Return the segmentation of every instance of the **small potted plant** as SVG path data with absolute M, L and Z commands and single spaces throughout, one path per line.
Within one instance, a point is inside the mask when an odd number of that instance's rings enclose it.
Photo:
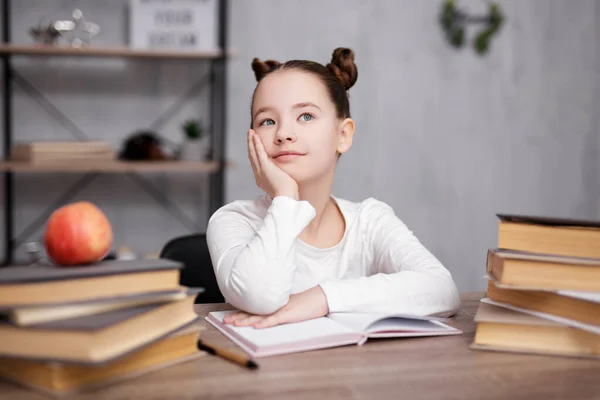
M 180 157 L 182 161 L 202 161 L 206 159 L 208 148 L 207 138 L 206 136 L 201 121 L 191 119 L 190 120 L 186 120 L 182 126 L 186 139 L 182 145 Z

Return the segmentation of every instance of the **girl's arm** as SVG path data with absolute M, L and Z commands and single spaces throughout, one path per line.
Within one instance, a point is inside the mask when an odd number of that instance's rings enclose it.
M 384 203 L 370 199 L 369 210 L 363 210 L 373 216 L 366 233 L 366 240 L 374 258 L 370 276 L 352 279 L 323 282 L 321 286 L 327 297 L 330 312 L 364 312 L 403 313 L 423 315 L 442 314 L 452 314 L 457 310 L 460 304 L 459 292 L 449 272 L 434 255 L 425 248 L 401 220 L 397 218 L 392 209 Z
M 218 210 L 210 219 L 207 229 L 207 241 L 216 277 L 220 290 L 227 302 L 239 309 L 252 314 L 271 314 L 287 303 L 293 284 L 296 267 L 295 258 L 294 241 L 315 216 L 315 209 L 307 201 L 298 201 L 286 196 L 279 196 L 274 198 L 264 218 L 248 210 L 247 206 L 242 203 L 233 203 Z

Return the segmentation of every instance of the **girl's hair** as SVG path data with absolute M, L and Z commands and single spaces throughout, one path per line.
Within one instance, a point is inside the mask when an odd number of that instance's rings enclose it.
M 273 72 L 281 70 L 290 70 L 295 69 L 311 73 L 320 78 L 327 90 L 330 97 L 336 108 L 338 118 L 346 118 L 350 117 L 350 109 L 348 95 L 347 91 L 355 84 L 358 75 L 356 66 L 354 62 L 354 52 L 348 48 L 336 48 L 333 52 L 331 60 L 326 66 L 313 61 L 303 60 L 293 60 L 282 63 L 272 60 L 262 61 L 255 57 L 251 64 L 258 83 L 267 75 Z

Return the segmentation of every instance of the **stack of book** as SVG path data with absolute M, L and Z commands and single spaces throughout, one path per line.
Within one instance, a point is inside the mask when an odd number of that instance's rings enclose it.
M 204 353 L 197 350 L 197 343 L 201 325 L 193 307 L 196 296 L 203 289 L 183 287 L 179 285 L 181 264 L 163 259 L 141 259 L 124 261 L 114 260 L 81 267 L 59 267 L 52 265 L 38 265 L 0 268 L 0 377 L 31 388 L 55 394 L 63 394 L 84 389 L 103 387 L 108 384 L 198 357 Z
M 482 299 L 475 317 L 477 328 L 471 348 L 476 349 L 582 357 L 600 357 L 600 222 L 578 220 L 508 215 L 499 215 L 498 248 L 488 250 L 486 268 L 488 279 L 487 296 Z
M 43 163 L 62 162 L 66 161 L 73 162 L 93 162 L 114 161 L 116 158 L 116 150 L 110 146 L 107 142 L 101 141 L 38 141 L 36 142 L 19 143 L 12 147 L 10 154 L 10 160 L 15 161 L 32 163 L 36 164 Z

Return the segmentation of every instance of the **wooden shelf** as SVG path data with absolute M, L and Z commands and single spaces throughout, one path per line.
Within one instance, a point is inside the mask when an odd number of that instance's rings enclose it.
M 0 163 L 0 171 L 26 172 L 33 173 L 56 172 L 69 172 L 73 173 L 86 172 L 118 173 L 135 172 L 194 172 L 209 173 L 219 171 L 219 162 L 195 162 L 173 161 L 123 161 L 101 162 L 86 162 L 74 161 L 34 163 L 14 161 L 5 161 Z
M 127 47 L 95 47 L 93 46 L 81 48 L 53 45 L 30 45 L 0 44 L 0 54 L 32 55 L 35 56 L 88 56 L 105 57 L 138 58 L 156 58 L 179 59 L 217 59 L 223 56 L 223 51 L 203 51 L 199 52 L 183 51 L 149 50 L 135 49 Z

